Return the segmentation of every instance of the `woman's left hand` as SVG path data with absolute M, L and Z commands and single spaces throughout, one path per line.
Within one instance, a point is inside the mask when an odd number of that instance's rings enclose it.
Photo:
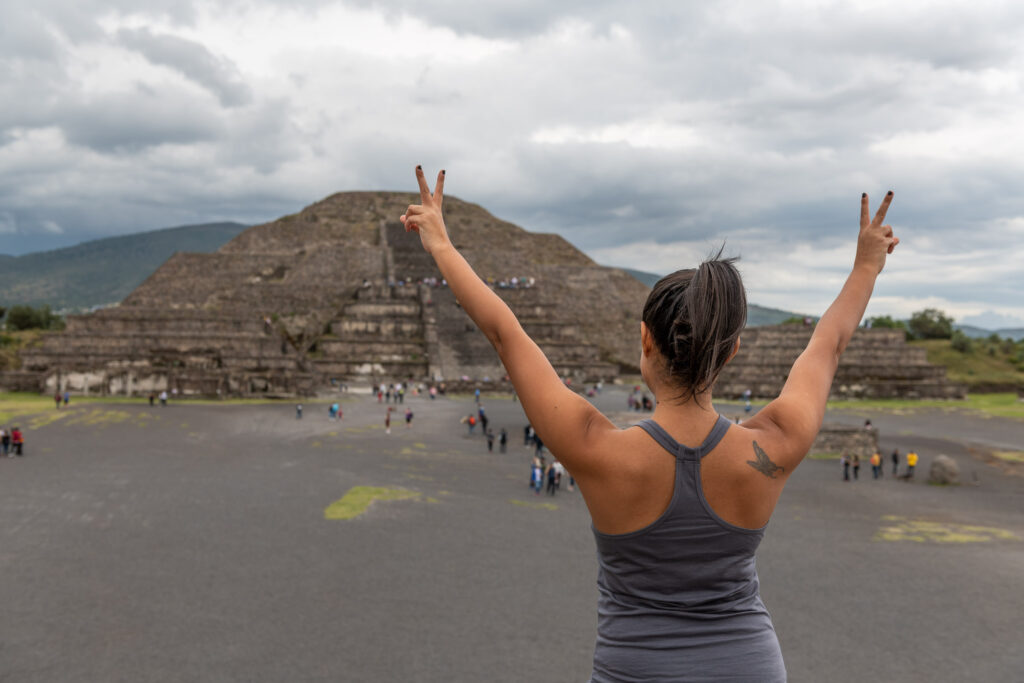
M 451 245 L 442 216 L 443 186 L 446 171 L 440 170 L 433 194 L 429 189 L 421 166 L 416 166 L 416 176 L 420 191 L 422 204 L 411 204 L 400 218 L 407 231 L 415 231 L 420 235 L 421 241 L 426 251 L 432 253 Z

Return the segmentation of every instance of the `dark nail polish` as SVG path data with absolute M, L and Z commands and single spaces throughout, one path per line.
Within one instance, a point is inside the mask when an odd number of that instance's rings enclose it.
M 888 196 L 892 196 L 893 194 L 893 190 L 892 192 L 891 190 L 887 192 Z
M 866 198 L 867 196 L 866 192 L 864 193 L 862 193 L 862 198 Z
M 421 165 L 417 165 L 416 168 L 417 171 L 422 170 L 422 166 Z
M 441 171 L 441 175 L 444 176 L 446 174 L 445 170 L 442 169 Z

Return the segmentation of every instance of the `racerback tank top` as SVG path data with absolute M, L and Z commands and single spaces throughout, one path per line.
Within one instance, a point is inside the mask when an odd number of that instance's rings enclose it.
M 721 415 L 704 442 L 695 449 L 680 444 L 652 419 L 637 424 L 676 459 L 674 493 L 664 513 L 647 527 L 625 534 L 605 534 L 594 528 L 599 568 L 598 630 L 592 678 L 593 683 L 647 681 L 702 681 L 713 680 L 774 682 L 786 680 L 785 667 L 770 616 L 760 598 L 754 555 L 765 529 L 747 529 L 730 524 L 716 515 L 704 497 L 700 475 L 701 458 L 718 445 L 731 423 Z

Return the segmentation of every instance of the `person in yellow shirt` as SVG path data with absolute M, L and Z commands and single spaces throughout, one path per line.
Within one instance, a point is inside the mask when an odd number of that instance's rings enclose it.
M 878 479 L 881 475 L 881 457 L 880 453 L 876 450 L 872 455 L 870 459 L 872 470 L 873 478 Z
M 918 460 L 918 455 L 915 450 L 910 450 L 907 455 L 907 466 L 908 464 L 907 477 L 909 478 L 913 478 L 915 468 L 917 464 Z

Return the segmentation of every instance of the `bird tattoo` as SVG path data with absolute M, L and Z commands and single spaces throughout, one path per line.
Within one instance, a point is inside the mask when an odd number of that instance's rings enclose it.
M 774 480 L 776 472 L 784 472 L 785 468 L 779 466 L 772 462 L 765 451 L 758 445 L 756 441 L 752 441 L 756 460 L 747 461 L 748 464 L 763 474 Z

